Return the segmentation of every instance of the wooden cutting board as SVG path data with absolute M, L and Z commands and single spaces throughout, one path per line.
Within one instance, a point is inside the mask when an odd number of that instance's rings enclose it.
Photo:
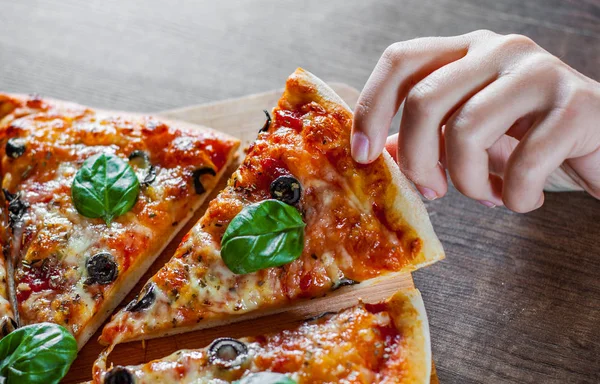
M 336 311 L 355 304 L 359 298 L 369 302 L 381 301 L 400 289 L 413 287 L 412 277 L 408 273 L 391 280 L 383 281 L 379 284 L 364 287 L 354 286 L 351 292 L 337 292 L 299 305 L 290 310 L 256 320 L 250 320 L 212 329 L 198 331 L 142 342 L 133 342 L 116 346 L 109 359 L 116 364 L 125 365 L 139 364 L 163 357 L 180 349 L 204 347 L 217 337 L 235 337 L 250 336 L 277 331 L 300 324 L 304 319 L 328 311 Z M 123 305 L 131 301 L 150 277 L 170 259 L 183 236 L 203 214 L 209 203 L 226 184 L 228 177 L 237 167 L 243 156 L 242 150 L 250 144 L 256 137 L 265 120 L 264 110 L 271 110 L 276 104 L 282 93 L 281 89 L 240 98 L 160 112 L 157 115 L 210 127 L 227 133 L 239 138 L 242 142 L 240 154 L 237 162 L 233 164 L 204 204 L 190 221 L 166 248 L 146 274 L 123 301 Z M 97 341 L 99 330 L 82 349 L 64 381 L 66 383 L 77 383 L 90 380 L 93 363 L 103 348 Z M 331 87 L 351 106 L 355 105 L 359 94 L 357 90 L 345 84 L 331 83 Z M 431 383 L 438 383 L 434 370 Z

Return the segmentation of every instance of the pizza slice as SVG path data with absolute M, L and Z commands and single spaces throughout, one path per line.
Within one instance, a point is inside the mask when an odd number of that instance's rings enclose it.
M 15 298 L 19 325 L 43 322 L 52 322 L 66 327 L 74 334 L 80 348 L 109 315 L 201 204 L 233 158 L 239 144 L 237 140 L 219 132 L 183 123 L 168 123 L 149 117 L 97 111 L 78 105 L 32 97 L 0 95 L 0 109 L 3 115 L 0 125 L 1 182 L 9 217 L 8 239 L 3 240 L 14 267 Z
M 288 80 L 285 91 L 273 113 L 248 151 L 245 160 L 231 177 L 226 188 L 210 204 L 205 214 L 183 239 L 172 259 L 150 279 L 136 299 L 115 315 L 103 330 L 100 341 L 107 345 L 189 331 L 260 316 L 292 305 L 299 300 L 320 297 L 343 286 L 382 276 L 409 272 L 443 258 L 443 249 L 433 230 L 423 203 L 386 152 L 370 165 L 362 165 L 352 161 L 349 142 L 353 113 L 334 92 L 312 74 L 299 68 Z
M 428 322 L 420 293 L 415 289 L 404 292 L 398 292 L 386 301 L 378 304 L 360 304 L 335 314 L 327 313 L 295 328 L 282 332 L 239 339 L 225 338 L 216 339 L 206 348 L 195 350 L 182 350 L 164 358 L 136 366 L 117 366 L 106 370 L 106 355 L 102 355 L 95 363 L 93 378 L 96 384 L 182 383 L 231 382 L 242 384 L 259 383 L 265 384 L 342 383 L 429 383 L 432 367 Z

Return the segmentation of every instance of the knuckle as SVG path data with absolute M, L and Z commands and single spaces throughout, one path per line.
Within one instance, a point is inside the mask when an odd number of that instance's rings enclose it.
M 499 36 L 498 34 L 490 30 L 486 29 L 481 29 L 468 33 L 467 36 L 470 36 L 477 40 L 487 40 L 487 39 Z
M 466 105 L 446 123 L 445 134 L 449 141 L 458 142 L 462 145 L 469 147 L 469 148 L 474 147 L 477 141 L 476 135 L 477 119 L 476 114 L 470 106 Z
M 520 53 L 537 50 L 538 48 L 537 44 L 531 39 L 525 36 L 516 34 L 509 34 L 511 35 L 506 35 L 497 40 L 497 42 L 492 49 L 495 51 L 499 52 Z
M 552 55 L 545 53 L 540 52 L 540 53 L 535 54 L 530 58 L 526 64 L 531 70 L 531 72 L 535 72 L 541 77 L 545 79 L 556 79 L 562 72 L 563 68 L 563 64 L 559 59 Z
M 402 60 L 406 55 L 408 50 L 408 46 L 407 42 L 396 42 L 387 47 L 384 51 L 382 55 L 382 59 L 386 62 L 393 68 L 398 67 L 402 61 Z
M 436 97 L 435 87 L 424 80 L 413 87 L 409 92 L 406 98 L 405 105 L 406 110 L 411 111 L 410 113 L 416 112 L 419 113 L 423 113 L 427 112 L 429 106 L 435 101 Z
M 568 83 L 570 84 L 561 92 L 560 101 L 557 106 L 558 113 L 561 119 L 572 119 L 580 108 L 585 108 L 595 96 L 594 91 L 579 84 Z
M 360 99 L 359 99 L 356 104 L 354 109 L 354 113 L 355 117 L 359 117 L 359 118 L 368 114 L 370 110 L 370 102 L 366 100 Z

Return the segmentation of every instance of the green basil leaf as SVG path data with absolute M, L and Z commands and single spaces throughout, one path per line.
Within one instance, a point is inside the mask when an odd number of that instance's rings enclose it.
M 228 269 L 237 274 L 245 274 L 267 268 L 280 266 L 296 260 L 302 254 L 304 243 L 304 229 L 305 225 L 299 212 L 293 207 L 277 200 L 266 200 L 245 207 L 239 214 L 234 217 L 224 234 L 221 243 L 221 256 Z
M 233 382 L 233 384 L 297 384 L 296 381 L 283 374 L 271 372 L 259 372 L 257 373 L 253 373 L 237 381 Z
M 72 196 L 74 205 L 81 215 L 91 218 L 102 217 L 108 225 L 115 218 L 129 211 L 136 203 L 139 193 L 139 181 L 132 167 L 117 156 L 112 154 L 100 154 L 89 158 L 84 162 L 82 168 L 77 172 L 72 185 Z
M 48 323 L 39 323 L 20 328 L 12 332 L 0 340 L 0 376 L 8 383 L 48 384 L 57 383 L 64 377 L 77 355 L 77 344 L 75 339 L 67 329 L 56 324 Z

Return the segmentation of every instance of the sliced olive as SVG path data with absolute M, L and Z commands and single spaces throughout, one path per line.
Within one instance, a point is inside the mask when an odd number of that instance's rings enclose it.
M 139 168 L 143 169 L 147 169 L 146 174 L 141 182 L 143 186 L 147 186 L 151 184 L 156 178 L 156 170 L 155 166 L 151 164 L 149 156 L 145 151 L 139 150 L 134 150 L 129 156 L 129 162 Z
M 200 168 L 194 171 L 192 175 L 193 177 L 195 192 L 198 194 L 202 194 L 207 191 L 206 190 L 202 183 L 200 179 L 202 175 L 209 174 L 213 176 L 216 176 L 216 172 L 213 168 L 207 167 L 203 167 L 205 168 Z
M 287 204 L 292 205 L 296 203 L 300 200 L 302 190 L 300 182 L 292 176 L 280 176 L 272 182 L 270 186 L 270 190 L 271 196 L 275 199 L 279 200 Z
M 213 341 L 208 348 L 208 358 L 210 363 L 225 368 L 233 368 L 241 365 L 246 359 L 248 355 L 248 347 L 242 342 L 232 338 L 220 338 Z
M 336 290 L 344 286 L 348 286 L 352 285 L 359 284 L 359 282 L 344 277 L 334 283 L 332 289 L 335 290 Z
M 117 278 L 118 274 L 118 266 L 111 254 L 107 252 L 100 252 L 88 259 L 86 266 L 89 277 L 85 284 L 91 284 L 96 283 L 106 285 L 104 284 L 109 284 Z
M 134 384 L 135 380 L 132 374 L 124 367 L 120 366 L 116 366 L 108 372 L 106 374 L 104 378 L 104 384 Z
M 336 312 L 332 312 L 328 311 L 309 318 L 305 321 L 310 322 L 315 321 L 327 316 L 330 316 L 336 314 Z
M 264 132 L 268 131 L 269 128 L 271 123 L 271 117 L 268 111 L 267 110 L 263 110 L 266 116 L 266 120 L 263 126 L 259 131 L 260 132 Z
M 12 229 L 22 218 L 28 207 L 28 204 L 20 200 L 20 194 L 16 193 L 14 194 L 3 188 L 4 197 L 8 203 L 9 224 Z
M 14 159 L 20 157 L 25 151 L 25 144 L 23 140 L 21 139 L 16 138 L 12 138 L 7 141 L 5 149 L 6 151 L 6 155 Z
M 8 316 L 4 316 L 0 322 L 0 338 L 2 338 L 6 336 L 13 331 L 18 328 L 16 321 L 12 318 Z
M 142 292 L 131 302 L 126 306 L 126 310 L 130 312 L 139 312 L 148 308 L 155 302 L 156 296 L 154 284 L 150 283 L 143 288 Z

